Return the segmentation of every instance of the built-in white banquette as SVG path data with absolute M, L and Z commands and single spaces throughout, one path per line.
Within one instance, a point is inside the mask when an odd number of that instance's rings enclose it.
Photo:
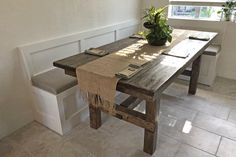
M 69 131 L 81 121 L 88 116 L 88 112 L 87 105 L 80 96 L 77 86 L 77 79 L 64 74 L 64 71 L 53 67 L 53 62 L 60 59 L 82 52 L 88 48 L 101 46 L 129 36 L 138 31 L 140 21 L 134 20 L 121 23 L 85 31 L 56 38 L 19 46 L 20 55 L 22 63 L 22 67 L 26 74 L 34 102 L 33 106 L 34 110 L 35 120 L 41 123 L 47 127 L 62 135 L 63 135 Z

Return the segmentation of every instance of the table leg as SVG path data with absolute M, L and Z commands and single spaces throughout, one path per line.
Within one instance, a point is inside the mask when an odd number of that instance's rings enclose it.
M 90 127 L 96 129 L 98 129 L 101 125 L 101 110 L 97 107 L 95 107 L 91 105 L 89 105 L 89 109 L 90 121 Z
M 200 70 L 201 56 L 200 56 L 193 62 L 192 67 L 191 77 L 190 80 L 189 89 L 188 93 L 192 95 L 195 95 L 196 94 L 198 81 Z
M 155 126 L 155 130 L 153 131 L 151 131 L 147 129 L 145 129 L 144 138 L 144 146 L 143 151 L 151 155 L 155 152 L 156 148 L 157 137 L 158 125 L 157 119 L 159 114 L 160 101 L 160 97 L 158 97 L 158 99 L 154 101 L 146 101 L 146 121 L 153 123 Z

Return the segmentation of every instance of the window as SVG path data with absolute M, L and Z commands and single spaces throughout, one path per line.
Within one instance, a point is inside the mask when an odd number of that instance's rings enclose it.
M 216 13 L 220 10 L 221 10 L 221 7 L 205 6 L 196 6 L 178 5 L 171 5 L 169 9 L 169 18 L 177 18 L 194 19 L 198 19 L 215 20 L 220 20 L 221 17 L 222 16 Z
M 216 21 L 220 20 L 221 17 L 222 16 L 216 13 L 222 8 L 221 5 L 226 1 L 224 0 L 170 0 L 169 15 L 168 13 L 169 18 L 189 19 L 195 19 L 212 20 Z

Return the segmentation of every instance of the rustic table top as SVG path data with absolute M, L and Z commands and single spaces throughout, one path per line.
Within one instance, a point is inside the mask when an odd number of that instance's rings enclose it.
M 209 36 L 211 40 L 205 41 L 185 39 L 185 44 L 181 47 L 179 47 L 177 51 L 182 51 L 188 49 L 190 54 L 187 58 L 180 58 L 171 56 L 163 55 L 163 54 L 159 56 L 154 60 L 146 65 L 140 72 L 128 80 L 120 80 L 117 86 L 117 90 L 130 94 L 135 92 L 134 96 L 137 96 L 145 98 L 152 98 L 156 94 L 160 93 L 172 83 L 176 77 L 184 71 L 193 61 L 199 57 L 210 44 L 217 35 L 217 33 L 213 32 L 205 32 L 197 31 L 195 32 L 203 33 Z M 79 53 L 79 54 L 60 60 L 54 62 L 53 65 L 59 68 L 64 69 L 66 73 L 76 77 L 76 68 L 82 65 L 92 61 L 98 59 L 99 57 L 83 53 Z M 137 43 L 138 39 L 127 38 L 98 48 L 108 51 L 110 53 L 116 52 L 120 50 L 133 44 Z M 189 31 L 190 33 L 193 31 Z

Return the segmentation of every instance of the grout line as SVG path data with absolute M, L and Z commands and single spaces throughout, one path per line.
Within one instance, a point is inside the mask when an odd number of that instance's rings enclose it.
M 227 137 L 223 135 L 216 133 L 212 131 L 207 130 L 198 126 L 192 125 L 195 127 L 203 130 L 212 134 L 216 134 L 214 135 L 220 136 L 224 138 L 226 138 L 235 142 L 236 142 L 236 139 L 233 139 L 229 137 Z
M 219 150 L 220 145 L 222 141 L 222 138 L 224 137 L 221 136 L 219 144 L 217 148 L 217 150 L 215 154 L 216 156 Z
M 176 105 L 190 110 L 195 111 L 206 114 L 213 117 L 224 120 L 227 120 L 227 117 L 226 119 L 218 117 L 214 115 L 208 114 L 210 113 L 203 112 L 199 110 L 186 106 L 182 105 L 182 102 L 181 104 L 177 103 Z M 181 100 L 182 101 L 186 100 L 185 99 L 180 97 L 181 98 L 174 96 L 172 97 L 176 97 L 176 98 Z M 224 108 L 229 108 L 231 111 L 231 108 L 229 107 L 224 106 L 226 107 Z M 211 106 L 213 105 L 211 104 L 210 104 Z M 167 93 L 166 95 L 168 95 Z
M 227 121 L 229 121 L 229 118 L 232 111 L 231 107 L 227 117 Z
M 181 144 L 184 144 L 196 149 L 204 152 L 211 155 L 216 155 L 212 153 L 211 153 L 196 147 L 190 144 L 183 142 L 180 141 L 182 140 L 176 139 L 168 135 L 164 134 L 164 136 L 166 136 L 170 138 L 175 140 Z M 178 151 L 177 150 L 177 152 L 178 152 Z
M 199 115 L 200 113 L 200 111 L 197 111 L 195 116 L 193 120 L 192 121 L 192 126 Z
M 207 154 L 215 156 L 215 154 L 211 153 L 196 147 L 191 145 L 187 143 L 181 143 L 187 145 L 191 147 L 201 151 L 207 153 Z

